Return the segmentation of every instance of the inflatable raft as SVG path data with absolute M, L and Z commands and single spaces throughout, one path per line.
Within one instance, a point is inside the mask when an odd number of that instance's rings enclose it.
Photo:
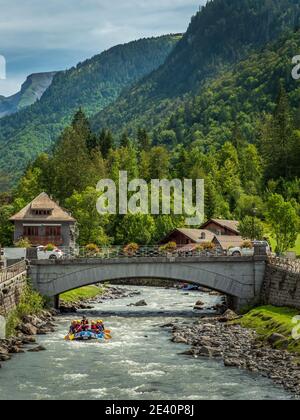
M 70 334 L 65 337 L 65 340 L 68 341 L 87 341 L 96 340 L 101 341 L 111 339 L 111 335 L 108 333 L 102 333 L 96 334 L 89 331 L 85 332 L 81 332 L 79 333 L 74 335 Z

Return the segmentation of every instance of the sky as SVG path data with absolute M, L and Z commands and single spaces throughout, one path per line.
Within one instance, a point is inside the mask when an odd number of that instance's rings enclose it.
M 0 95 L 8 96 L 18 91 L 28 75 L 37 72 L 60 70 L 72 67 L 78 63 L 115 45 L 146 37 L 172 33 L 184 32 L 187 28 L 191 18 L 206 0 L 0 0 Z M 4 77 L 3 56 L 6 62 L 6 79 L 1 79 Z

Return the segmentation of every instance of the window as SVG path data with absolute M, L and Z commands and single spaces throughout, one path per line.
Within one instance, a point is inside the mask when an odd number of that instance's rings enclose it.
M 201 240 L 205 240 L 206 239 L 206 235 L 203 231 L 201 234 Z
M 33 213 L 38 216 L 46 216 L 51 215 L 52 211 L 51 213 L 51 210 L 34 210 Z
M 26 237 L 30 238 L 31 237 L 38 237 L 39 235 L 39 228 L 36 226 L 24 226 L 23 229 L 23 236 Z
M 47 237 L 60 237 L 61 235 L 61 226 L 47 226 L 46 228 L 46 232 L 45 232 Z

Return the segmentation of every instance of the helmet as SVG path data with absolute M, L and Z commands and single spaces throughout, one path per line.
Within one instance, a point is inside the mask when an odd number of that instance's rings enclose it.
M 91 324 L 94 325 L 95 325 L 95 321 L 92 321 Z

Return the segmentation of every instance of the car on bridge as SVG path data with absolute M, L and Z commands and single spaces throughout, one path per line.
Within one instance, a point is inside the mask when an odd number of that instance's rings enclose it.
M 256 246 L 258 246 L 265 247 L 267 255 L 271 255 L 272 254 L 272 250 L 268 242 L 266 241 L 245 241 L 244 245 L 240 247 L 233 247 L 229 249 L 227 254 L 228 256 L 243 257 L 254 256 L 255 245 Z
M 41 246 L 37 246 L 37 259 L 40 260 L 48 260 L 46 259 L 52 260 L 56 260 L 64 258 L 64 252 L 58 248 L 54 248 L 51 250 L 50 251 L 47 247 Z

